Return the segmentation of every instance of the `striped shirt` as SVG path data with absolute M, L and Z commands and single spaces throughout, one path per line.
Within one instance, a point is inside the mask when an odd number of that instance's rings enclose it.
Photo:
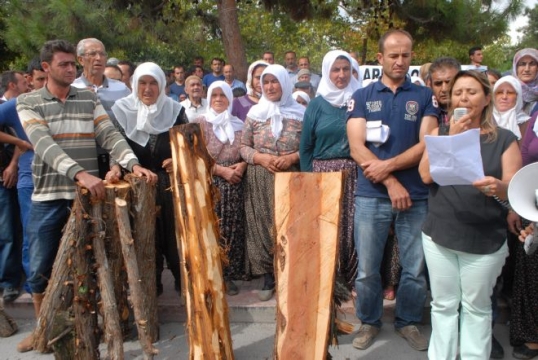
M 116 130 L 99 101 L 95 93 L 89 90 L 72 87 L 64 104 L 44 87 L 37 91 L 20 95 L 17 100 L 17 110 L 22 124 L 34 148 L 35 154 L 32 169 L 34 188 L 32 196 L 32 201 L 46 201 L 62 199 L 74 199 L 75 193 L 75 175 L 81 171 L 86 171 L 92 175 L 98 176 L 98 167 L 96 147 L 96 142 L 124 167 L 131 171 L 133 166 L 138 164 L 138 160 L 120 133 Z

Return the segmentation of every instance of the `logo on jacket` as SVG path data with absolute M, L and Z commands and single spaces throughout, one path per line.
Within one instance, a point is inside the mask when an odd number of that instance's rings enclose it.
M 419 110 L 419 106 L 417 102 L 415 101 L 408 101 L 406 104 L 406 112 L 407 112 L 404 117 L 405 120 L 414 121 L 418 120 L 417 119 L 416 113 L 417 114 Z

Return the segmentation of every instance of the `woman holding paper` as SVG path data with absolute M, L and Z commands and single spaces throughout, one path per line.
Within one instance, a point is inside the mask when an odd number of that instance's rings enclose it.
M 348 171 L 344 186 L 344 196 L 339 224 L 340 230 L 340 245 L 338 273 L 343 276 L 346 285 L 351 289 L 355 280 L 357 268 L 357 258 L 354 245 L 353 233 L 354 201 L 354 192 L 357 176 L 357 165 L 350 155 L 350 150 L 346 130 L 346 120 L 347 102 L 359 87 L 359 81 L 352 76 L 352 63 L 351 56 L 346 52 L 339 50 L 328 51 L 324 57 L 322 65 L 322 77 L 317 92 L 318 96 L 312 99 L 305 113 L 303 128 L 300 145 L 300 163 L 302 171 L 326 172 L 343 171 Z
M 500 273 L 508 252 L 506 242 L 506 210 L 493 196 L 506 200 L 509 181 L 521 166 L 521 158 L 515 136 L 512 132 L 495 126 L 492 115 L 493 106 L 491 89 L 486 75 L 475 71 L 461 71 L 455 76 L 451 94 L 451 112 L 456 108 L 466 108 L 468 113 L 455 122 L 452 117 L 448 129 L 434 130 L 433 136 L 455 135 L 471 129 L 480 129 L 480 145 L 485 177 L 468 185 L 440 186 L 434 182 L 430 173 L 428 154 L 424 153 L 419 169 L 423 182 L 431 184 L 428 215 L 423 226 L 423 246 L 430 277 L 432 300 L 431 306 L 432 332 L 428 354 L 430 359 L 456 359 L 459 341 L 461 359 L 488 359 L 491 351 L 492 327 L 491 296 L 496 279 Z M 458 311 L 461 304 L 461 319 Z M 458 321 L 461 325 L 458 334 Z

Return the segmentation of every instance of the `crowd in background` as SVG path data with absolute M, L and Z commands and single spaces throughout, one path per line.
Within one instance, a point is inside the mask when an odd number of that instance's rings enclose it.
M 527 255 L 517 236 L 526 224 L 509 206 L 506 187 L 519 167 L 538 160 L 538 50 L 522 49 L 514 55 L 512 70 L 505 75 L 484 66 L 480 47 L 470 48 L 468 71 L 453 57 L 442 57 L 422 66 L 419 78 L 407 75 L 412 59 L 413 38 L 405 31 L 391 30 L 380 38 L 377 60 L 383 71 L 382 78 L 364 84 L 355 52 L 332 50 L 324 56 L 320 74 L 314 74 L 308 57 L 285 52 L 282 65 L 276 64 L 274 54 L 268 50 L 249 66 L 246 83 L 235 78 L 234 65 L 213 57 L 208 71 L 201 56 L 195 57 L 191 65 L 178 65 L 169 71 L 152 62 L 137 64 L 108 57 L 104 44 L 97 39 L 83 39 L 75 46 L 61 40 L 49 41 L 25 71 L 3 71 L 0 84 L 0 282 L 4 302 L 14 302 L 22 290 L 31 293 L 37 318 L 73 193 L 74 180 L 83 183 L 95 197 L 103 197 L 101 179 L 115 183 L 129 170 L 156 184 L 158 212 L 155 231 L 157 296 L 163 292 L 162 273 L 166 266 L 173 273 L 175 290 L 180 293 L 180 269 L 169 175 L 172 165 L 168 131 L 173 125 L 200 123 L 209 154 L 214 158 L 213 181 L 221 193 L 215 204 L 221 235 L 220 243 L 229 260 L 223 265 L 227 295 L 232 296 L 241 292 L 235 281 L 263 277 L 263 286 L 257 293 L 262 302 L 271 299 L 275 290 L 274 262 L 274 173 L 285 171 L 347 171 L 340 221 L 337 280 L 355 297 L 356 313 L 362 324 L 352 346 L 366 350 L 380 331 L 384 299 L 396 301 L 394 328 L 417 351 L 427 350 L 431 359 L 474 359 L 501 358 L 504 351 L 492 332 L 497 312 L 497 297 L 504 297 L 511 306 L 510 339 L 515 357 L 525 359 L 538 357 L 538 254 Z M 431 178 L 423 137 L 453 135 L 478 128 L 485 176 L 471 185 L 440 186 Z M 432 297 L 432 337 L 427 340 L 419 330 L 428 290 Z M 33 350 L 32 334 L 17 346 L 20 352 Z M 466 108 L 466 115 L 455 121 L 454 108 Z M 373 135 L 375 129 L 391 129 L 386 137 Z

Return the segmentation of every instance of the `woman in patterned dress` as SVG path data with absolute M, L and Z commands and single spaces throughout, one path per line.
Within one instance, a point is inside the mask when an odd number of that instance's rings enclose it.
M 247 253 L 247 264 L 249 272 L 254 276 L 264 276 L 264 286 L 258 294 L 260 300 L 265 301 L 271 299 L 275 286 L 273 263 L 273 251 L 275 236 L 273 228 L 274 194 L 274 172 L 298 170 L 299 156 L 299 145 L 305 108 L 292 98 L 292 85 L 286 69 L 280 65 L 268 65 L 261 75 L 262 89 L 262 96 L 258 104 L 251 108 L 246 119 L 241 141 L 241 155 L 248 164 L 245 187 L 245 212 L 246 220 L 245 224 Z
M 219 189 L 221 199 L 215 203 L 215 210 L 219 220 L 220 244 L 227 255 L 228 263 L 223 266 L 227 295 L 235 295 L 240 291 L 232 280 L 243 280 L 245 275 L 244 214 L 243 187 L 243 176 L 247 166 L 239 154 L 243 124 L 242 120 L 231 114 L 233 96 L 232 89 L 225 81 L 214 81 L 209 88 L 207 98 L 209 107 L 207 113 L 193 120 L 201 125 L 208 151 L 216 163 L 212 168 L 214 185 Z

